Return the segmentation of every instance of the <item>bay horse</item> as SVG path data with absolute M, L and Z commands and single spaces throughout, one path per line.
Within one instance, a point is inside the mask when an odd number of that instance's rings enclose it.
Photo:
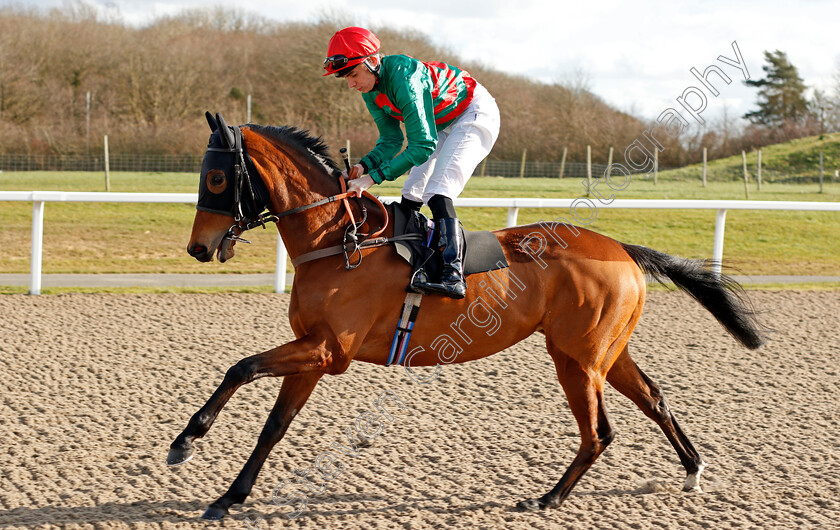
M 262 376 L 284 377 L 279 394 L 251 455 L 226 493 L 208 507 L 202 518 L 221 519 L 232 505 L 245 502 L 272 447 L 279 442 L 323 375 L 344 373 L 353 360 L 386 366 L 391 341 L 412 268 L 389 247 L 354 248 L 364 262 L 353 270 L 338 255 L 356 240 L 347 241 L 348 226 L 358 227 L 359 233 L 393 236 L 393 205 L 384 208 L 372 195 L 348 198 L 339 168 L 330 158 L 325 143 L 294 127 L 228 126 L 220 115 L 207 114 L 212 133 L 202 169 L 199 200 L 187 251 L 201 262 L 230 260 L 243 230 L 274 221 L 296 267 L 288 313 L 295 340 L 243 359 L 228 369 L 220 385 L 171 444 L 167 464 L 178 465 L 193 457 L 195 440 L 204 436 L 237 388 Z M 517 509 L 534 510 L 560 505 L 583 475 L 615 437 L 604 403 L 605 382 L 627 397 L 661 428 L 687 472 L 683 490 L 699 490 L 704 461 L 678 424 L 659 387 L 631 360 L 627 344 L 642 312 L 646 291 L 645 272 L 661 283 L 669 280 L 708 309 L 731 335 L 750 350 L 765 342 L 764 330 L 742 288 L 730 277 L 712 272 L 709 261 L 684 259 L 639 246 L 624 244 L 584 228 L 560 223 L 505 228 L 493 232 L 502 245 L 510 269 L 470 275 L 465 299 L 456 300 L 436 295 L 426 296 L 414 326 L 413 343 L 427 347 L 416 349 L 409 363 L 413 367 L 468 362 L 496 354 L 536 332 L 541 333 L 580 431 L 581 441 L 576 456 L 557 484 L 541 497 L 520 501 Z M 492 311 L 505 315 L 492 332 L 480 325 Z M 446 356 L 428 346 L 443 335 L 450 339 Z M 485 319 L 479 319 L 476 307 L 481 304 Z M 460 325 L 461 341 L 451 330 Z M 471 309 L 475 318 L 463 319 Z

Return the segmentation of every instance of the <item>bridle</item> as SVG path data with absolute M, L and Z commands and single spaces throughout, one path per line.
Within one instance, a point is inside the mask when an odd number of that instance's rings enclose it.
M 251 242 L 241 237 L 244 232 L 260 226 L 265 227 L 266 223 L 277 222 L 282 218 L 341 200 L 350 221 L 343 238 L 343 244 L 309 252 L 292 259 L 293 266 L 340 253 L 344 254 L 345 266 L 348 270 L 358 267 L 362 260 L 361 250 L 384 245 L 394 239 L 379 237 L 388 225 L 388 212 L 380 200 L 365 190 L 362 194 L 374 201 L 384 216 L 384 225 L 373 233 L 361 234 L 357 232 L 367 220 L 367 208 L 361 203 L 362 219 L 357 223 L 348 199 L 356 194 L 346 191 L 345 179 L 339 175 L 341 193 L 275 214 L 266 211 L 268 204 L 259 204 L 245 158 L 245 153 L 240 127 L 233 127 L 234 144 L 231 148 L 215 147 L 207 147 L 208 151 L 227 153 L 235 155 L 234 172 L 234 223 L 227 231 L 222 240 L 238 241 L 251 244 Z M 245 212 L 246 208 L 253 212 L 259 212 L 253 220 Z M 243 195 L 247 196 L 249 204 L 243 209 Z
M 239 234 L 259 226 L 265 227 L 266 222 L 276 222 L 280 217 L 266 212 L 267 204 L 259 204 L 248 169 L 245 156 L 241 131 L 240 127 L 233 127 L 234 145 L 228 148 L 218 147 L 207 147 L 207 151 L 232 154 L 235 158 L 234 166 L 234 202 L 233 209 L 234 223 L 223 237 L 223 241 L 227 239 L 251 244 L 251 242 L 240 237 Z M 247 192 L 249 211 L 258 213 L 256 218 L 252 220 L 245 213 L 242 200 L 243 192 Z

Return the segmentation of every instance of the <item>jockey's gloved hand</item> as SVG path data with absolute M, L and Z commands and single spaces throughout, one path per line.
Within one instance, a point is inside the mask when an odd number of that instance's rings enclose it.
M 348 180 L 354 180 L 362 176 L 365 172 L 364 166 L 357 164 L 350 168 L 349 172 L 344 172 L 347 176 Z
M 373 179 L 369 175 L 366 175 L 350 180 L 347 190 L 351 195 L 355 195 L 357 197 L 361 197 L 363 191 L 371 187 L 375 183 Z

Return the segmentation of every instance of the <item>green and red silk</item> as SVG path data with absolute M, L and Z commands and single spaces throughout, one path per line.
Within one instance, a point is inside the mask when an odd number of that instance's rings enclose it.
M 389 55 L 382 58 L 379 81 L 374 90 L 362 96 L 379 129 L 380 137 L 375 148 L 362 159 L 374 181 L 394 180 L 414 166 L 423 164 L 435 149 L 437 140 L 437 131 L 444 129 L 460 116 L 472 100 L 476 82 L 465 70 L 440 62 L 422 62 L 405 55 Z M 403 135 L 398 122 L 404 122 L 408 144 L 402 154 Z

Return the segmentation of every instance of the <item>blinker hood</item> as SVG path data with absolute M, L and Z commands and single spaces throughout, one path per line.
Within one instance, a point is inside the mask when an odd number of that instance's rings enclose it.
M 215 118 L 208 111 L 207 116 L 212 132 L 202 164 L 197 205 L 198 210 L 234 217 L 236 221 L 257 219 L 266 208 L 269 202 L 267 189 L 259 176 L 243 146 L 242 137 L 239 127 L 229 127 L 218 113 Z

